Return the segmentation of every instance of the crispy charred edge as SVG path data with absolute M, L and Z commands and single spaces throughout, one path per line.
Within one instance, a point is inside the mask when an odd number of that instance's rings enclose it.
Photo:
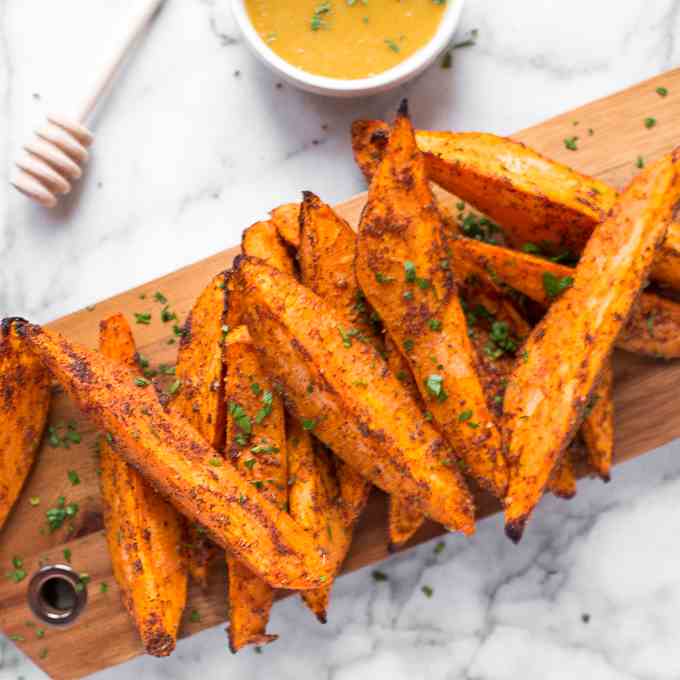
M 279 636 L 275 634 L 262 634 L 250 636 L 247 640 L 239 641 L 235 640 L 232 636 L 231 628 L 227 627 L 225 630 L 228 634 L 229 648 L 232 654 L 238 653 L 243 647 L 254 644 L 259 646 L 268 644 L 277 640 Z
M 148 654 L 157 657 L 166 657 L 172 654 L 176 646 L 176 641 L 174 637 L 168 633 L 160 626 L 153 616 L 150 621 L 145 622 L 140 632 L 143 640 L 145 649 Z
M 0 332 L 3 337 L 8 337 L 13 327 L 17 334 L 21 337 L 25 335 L 27 326 L 30 324 L 26 319 L 17 316 L 15 317 L 4 317 L 0 323 Z
M 402 117 L 409 118 L 409 107 L 408 98 L 403 98 L 401 101 L 397 110 L 397 117 Z
M 522 537 L 528 518 L 526 514 L 505 524 L 505 534 L 514 544 L 518 544 Z

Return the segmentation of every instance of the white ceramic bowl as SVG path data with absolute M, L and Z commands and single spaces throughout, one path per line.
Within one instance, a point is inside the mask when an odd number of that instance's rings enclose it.
M 407 59 L 390 69 L 375 76 L 359 79 L 336 79 L 309 73 L 292 65 L 277 55 L 258 34 L 251 23 L 245 4 L 245 0 L 232 0 L 232 9 L 237 23 L 247 43 L 257 56 L 276 73 L 290 83 L 304 90 L 322 95 L 340 97 L 359 97 L 384 92 L 397 86 L 418 75 L 443 53 L 450 43 L 458 23 L 465 0 L 447 0 L 447 6 L 438 29 L 430 41 Z

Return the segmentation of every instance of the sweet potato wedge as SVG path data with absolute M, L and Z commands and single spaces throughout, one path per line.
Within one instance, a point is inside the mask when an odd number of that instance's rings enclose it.
M 296 203 L 284 204 L 270 211 L 270 218 L 282 240 L 295 249 L 299 248 L 300 242 L 300 235 L 299 220 L 300 204 Z
M 335 565 L 330 564 L 311 536 L 278 507 L 265 498 L 231 466 L 223 464 L 223 460 L 184 419 L 172 412 L 165 412 L 151 389 L 135 386 L 133 373 L 126 368 L 48 329 L 27 323 L 21 328 L 27 343 L 79 406 L 107 433 L 107 439 L 114 449 L 141 472 L 149 482 L 186 516 L 203 526 L 216 543 L 228 550 L 273 587 L 307 589 L 320 586 L 334 573 Z
M 547 484 L 547 490 L 557 497 L 567 500 L 573 498 L 576 493 L 576 478 L 573 469 L 569 447 L 562 455 L 556 464 Z
M 619 333 L 646 279 L 658 244 L 662 241 L 671 222 L 680 194 L 675 152 L 649 166 L 632 181 L 608 216 L 595 230 L 574 273 L 573 282 L 550 307 L 527 341 L 506 390 L 504 408 L 509 442 L 508 459 L 511 466 L 510 482 L 505 511 L 506 533 L 514 542 L 520 539 L 527 519 L 540 498 L 556 462 L 582 419 L 586 407 Z
M 574 275 L 574 269 L 533 255 L 488 244 L 473 239 L 459 238 L 450 243 L 454 260 L 474 266 L 479 273 L 485 274 L 498 283 L 503 283 L 519 291 L 536 302 L 546 305 L 551 303 L 554 298 L 549 294 L 569 283 Z M 649 292 L 643 292 L 639 297 L 617 340 L 617 346 L 628 351 L 660 358 L 671 359 L 680 357 L 680 304 L 671 300 Z
M 123 602 L 134 621 L 145 649 L 150 655 L 167 656 L 174 650 L 181 617 L 186 604 L 187 592 L 187 565 L 181 549 L 183 526 L 182 518 L 173 507 L 152 488 L 139 473 L 117 454 L 105 438 L 100 438 L 100 482 L 104 506 L 104 523 L 114 576 L 121 590 Z M 101 354 L 133 370 L 136 368 L 136 351 L 131 329 L 121 313 L 101 321 L 99 346 Z
M 404 501 L 399 496 L 390 496 L 388 503 L 388 531 L 390 544 L 394 546 L 401 545 L 414 535 L 425 519 L 422 513 L 418 512 L 411 507 L 409 503 Z M 413 375 L 407 362 L 390 336 L 386 333 L 384 341 L 384 347 L 387 364 L 391 371 L 405 387 L 415 402 L 422 406 L 422 401 Z
M 586 446 L 590 465 L 603 481 L 609 481 L 614 444 L 613 369 L 609 363 L 604 370 L 597 386 L 591 395 L 581 429 L 581 433 Z
M 210 446 L 219 451 L 223 450 L 225 433 L 225 412 L 223 378 L 223 329 L 226 317 L 226 274 L 223 272 L 214 277 L 197 299 L 185 322 L 179 348 L 175 374 L 181 382 L 181 388 L 174 397 L 171 407 L 194 427 Z M 208 566 L 221 552 L 209 539 L 201 527 L 186 522 L 184 543 L 188 557 L 189 571 L 192 579 L 203 587 L 207 587 Z
M 283 404 L 280 396 L 272 392 L 269 382 L 260 367 L 256 352 L 246 328 L 240 325 L 228 333 L 225 339 L 225 400 L 228 406 L 226 445 L 225 450 L 227 460 L 265 497 L 285 511 L 287 507 L 287 470 L 286 437 Z M 232 653 L 249 644 L 261 645 L 275 640 L 278 636 L 265 633 L 275 592 L 270 586 L 237 560 L 228 555 L 227 561 L 229 577 L 229 643 Z
M 356 234 L 346 222 L 336 215 L 334 211 L 311 192 L 305 192 L 300 209 L 300 234 L 298 256 L 302 282 L 346 318 L 348 324 L 341 330 L 345 335 L 343 341 L 351 343 L 353 338 L 362 341 L 368 341 L 377 346 L 381 344 L 372 313 L 358 284 L 354 270 L 354 258 L 356 250 Z M 344 501 L 348 526 L 352 525 L 358 518 L 367 500 L 371 485 L 352 468 L 340 460 L 337 468 L 342 497 Z
M 295 418 L 288 419 L 289 480 L 289 510 L 291 515 L 299 524 L 313 533 L 318 544 L 323 545 L 336 564 L 340 567 L 351 542 L 353 523 L 347 523 L 341 498 L 338 480 L 331 457 L 320 442 L 309 435 Z M 325 623 L 331 588 L 330 584 L 319 589 L 303 591 L 301 595 L 306 604 L 321 623 Z
M 477 482 L 500 498 L 504 496 L 507 484 L 507 469 L 503 453 L 500 433 L 488 408 L 477 372 L 476 356 L 467 333 L 466 323 L 443 238 L 442 222 L 425 173 L 424 159 L 417 148 L 407 112 L 402 104 L 393 127 L 385 155 L 371 183 L 368 198 L 360 223 L 355 267 L 360 286 L 408 361 L 425 404 L 447 440 Z
M 386 492 L 402 495 L 417 509 L 450 528 L 468 533 L 475 531 L 472 500 L 463 480 L 453 465 L 453 453 L 424 417 L 405 389 L 389 371 L 382 357 L 370 344 L 357 341 L 345 342 L 340 332 L 345 320 L 319 297 L 290 277 L 253 258 L 242 257 L 236 261 L 236 282 L 241 294 L 250 301 L 244 312 L 244 319 L 260 355 L 263 368 L 272 378 L 274 387 L 284 390 L 284 400 L 289 411 L 301 420 L 304 428 L 311 431 L 337 455 Z
M 21 320 L 4 319 L 0 327 L 0 419 L 2 426 L 0 433 L 0 524 L 0 531 L 20 494 L 34 461 L 46 422 L 50 403 L 50 384 L 49 377 L 41 362 L 29 349 L 18 334 L 23 327 Z
M 262 221 L 254 224 L 244 231 L 242 238 L 242 250 L 245 255 L 257 257 L 274 267 L 289 274 L 294 276 L 294 263 L 285 245 L 281 239 L 273 221 Z
M 508 242 L 518 248 L 528 243 L 540 244 L 556 254 L 565 250 L 580 254 L 596 225 L 608 214 L 618 197 L 617 192 L 605 183 L 577 172 L 567 166 L 547 158 L 518 142 L 491 134 L 472 132 L 444 132 L 418 131 L 416 135 L 418 146 L 425 156 L 428 176 L 434 182 L 472 205 L 502 226 Z M 365 175 L 372 176 L 387 144 L 389 130 L 383 121 L 356 121 L 352 129 L 352 139 L 355 158 Z M 650 276 L 661 284 L 680 291 L 680 224 L 673 224 L 657 252 Z

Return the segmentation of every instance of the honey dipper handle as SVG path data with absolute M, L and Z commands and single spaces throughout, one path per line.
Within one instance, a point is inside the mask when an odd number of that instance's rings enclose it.
M 125 31 L 120 36 L 111 51 L 108 59 L 102 67 L 101 71 L 86 96 L 74 110 L 76 119 L 81 123 L 92 112 L 102 94 L 106 89 L 123 61 L 139 35 L 165 0 L 134 0 L 135 11 L 129 20 Z

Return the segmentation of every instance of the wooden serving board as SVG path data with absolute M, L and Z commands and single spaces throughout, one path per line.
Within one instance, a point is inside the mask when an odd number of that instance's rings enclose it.
M 17 636 L 17 643 L 48 675 L 63 680 L 78 678 L 142 654 L 142 647 L 123 607 L 112 573 L 102 528 L 102 507 L 98 487 L 95 429 L 61 393 L 54 400 L 49 423 L 75 420 L 83 441 L 66 449 L 44 444 L 30 479 L 0 539 L 0 569 L 10 571 L 13 556 L 22 557 L 28 577 L 18 584 L 0 578 L 0 627 L 6 635 Z M 635 172 L 639 154 L 648 162 L 680 142 L 680 70 L 676 70 L 528 129 L 514 136 L 546 154 L 621 187 Z M 153 364 L 174 363 L 177 344 L 167 344 L 172 335 L 172 325 L 159 322 L 160 304 L 153 301 L 153 292 L 160 291 L 168 298 L 171 307 L 183 320 L 197 295 L 215 273 L 229 266 L 238 249 L 232 248 L 140 287 L 53 322 L 49 326 L 90 347 L 97 345 L 99 319 L 121 311 L 131 320 L 140 350 Z M 680 374 L 680 363 L 659 363 L 619 352 L 616 357 L 616 463 L 638 456 L 680 436 L 680 413 L 675 404 Z M 64 563 L 64 549 L 70 550 L 72 567 L 91 576 L 88 605 L 76 623 L 68 629 L 49 628 L 42 638 L 26 623 L 34 620 L 27 606 L 26 595 L 29 578 L 41 564 Z M 350 571 L 380 560 L 388 556 L 384 496 L 375 492 L 359 527 L 344 571 Z M 225 568 L 219 562 L 214 566 L 207 593 L 192 587 L 181 635 L 185 637 L 226 620 Z M 45 511 L 54 505 L 59 495 L 81 506 L 70 531 L 65 527 L 51 534 L 40 531 L 45 525 Z M 339 212 L 355 225 L 366 197 L 362 194 L 337 206 Z M 442 532 L 437 525 L 427 524 L 409 545 L 427 541 Z M 134 324 L 134 312 L 151 311 L 155 320 L 148 326 Z M 480 516 L 496 512 L 499 507 L 487 498 L 479 498 Z M 564 138 L 578 135 L 578 152 L 565 149 Z M 82 482 L 73 487 L 66 473 L 74 469 Z M 659 123 L 651 129 L 645 128 L 644 119 L 653 115 Z M 669 94 L 663 98 L 655 91 L 658 86 L 667 87 Z M 200 622 L 189 620 L 192 609 L 200 612 Z M 40 506 L 34 507 L 28 499 L 40 498 Z M 108 592 L 102 592 L 101 583 L 108 584 Z

